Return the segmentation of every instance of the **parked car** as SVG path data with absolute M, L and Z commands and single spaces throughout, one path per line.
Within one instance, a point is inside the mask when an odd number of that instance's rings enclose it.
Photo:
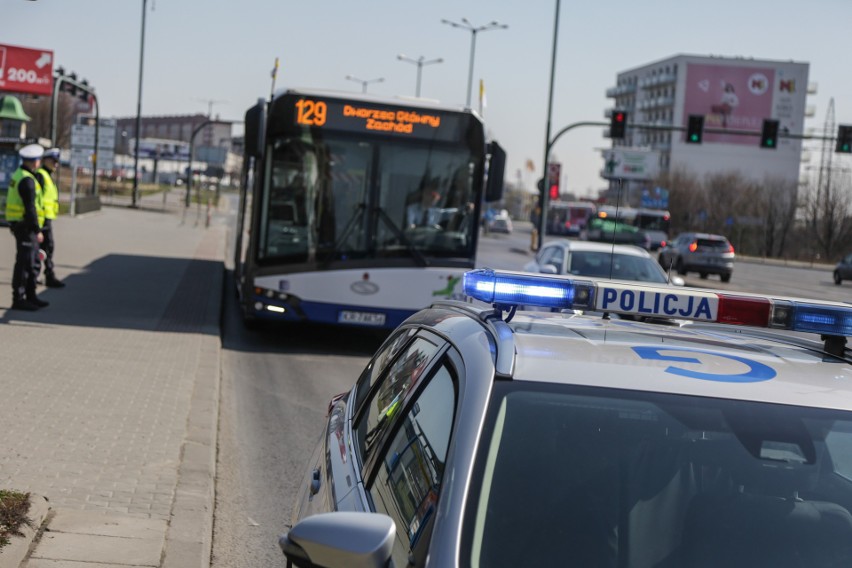
M 840 285 L 844 279 L 852 279 L 852 254 L 847 254 L 836 266 L 833 275 L 833 277 L 835 284 Z
M 852 567 L 852 380 L 852 350 L 844 346 L 852 331 L 852 305 L 762 296 L 739 297 L 698 289 L 481 270 L 466 273 L 463 291 L 476 302 L 442 301 L 412 316 L 388 337 L 348 392 L 331 399 L 323 432 L 299 487 L 291 528 L 278 539 L 287 561 L 298 568 L 405 567 L 606 567 L 610 566 L 733 567 Z M 620 320 L 599 312 L 653 316 L 656 323 Z M 529 313 L 517 306 L 533 303 L 557 313 Z
M 722 282 L 729 282 L 733 271 L 735 255 L 734 248 L 725 236 L 713 234 L 694 232 L 687 232 L 679 235 L 670 243 L 660 249 L 658 260 L 663 269 L 667 271 L 671 269 L 681 275 L 685 275 L 690 272 L 697 272 L 702 279 L 706 279 L 709 274 L 715 274 L 720 276 Z
M 545 243 L 537 254 L 534 260 L 524 266 L 523 271 L 553 274 L 565 274 L 575 276 L 606 278 L 664 284 L 669 282 L 668 276 L 660 267 L 646 250 L 632 245 L 614 245 L 603 243 L 562 239 L 557 239 Z M 674 276 L 671 283 L 675 285 L 684 285 L 684 280 L 678 276 Z

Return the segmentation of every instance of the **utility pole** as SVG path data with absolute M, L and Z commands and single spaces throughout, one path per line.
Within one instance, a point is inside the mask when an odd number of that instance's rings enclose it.
M 207 103 L 208 107 L 207 118 L 212 120 L 212 108 L 214 104 L 227 103 L 229 102 L 225 100 L 208 99 L 202 98 L 196 98 L 197 101 Z

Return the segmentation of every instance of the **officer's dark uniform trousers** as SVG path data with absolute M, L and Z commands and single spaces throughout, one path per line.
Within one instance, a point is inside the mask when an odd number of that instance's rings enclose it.
M 36 277 L 38 270 L 38 256 L 39 244 L 37 238 L 37 232 L 33 231 L 31 224 L 24 221 L 17 221 L 9 223 L 16 242 L 16 258 L 12 277 L 13 299 L 36 299 Z
M 48 278 L 53 277 L 55 278 L 53 257 L 54 247 L 54 238 L 52 230 L 52 219 L 45 218 L 43 226 L 41 230 L 43 236 L 43 240 L 39 247 L 45 252 L 44 267 L 44 273 Z M 41 267 L 37 251 L 35 256 L 36 268 L 36 275 L 38 275 Z

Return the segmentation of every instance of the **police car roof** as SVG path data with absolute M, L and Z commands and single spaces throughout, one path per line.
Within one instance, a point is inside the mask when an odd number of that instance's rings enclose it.
M 839 409 L 852 409 L 852 366 L 841 359 L 827 356 L 818 341 L 807 347 L 803 341 L 790 340 L 790 332 L 766 331 L 712 324 L 686 324 L 671 326 L 616 319 L 605 319 L 598 315 L 562 314 L 519 312 L 509 325 L 512 329 L 515 354 L 512 379 L 636 390 Z
M 494 363 L 497 376 L 520 380 L 605 387 L 852 410 L 852 353 L 844 346 L 852 333 L 852 308 L 849 304 L 666 287 L 613 281 L 592 281 L 570 277 L 478 269 L 465 273 L 463 284 L 465 294 L 483 304 L 456 304 L 456 309 L 483 323 L 494 347 Z M 550 312 L 521 312 L 526 305 L 550 308 Z M 434 314 L 436 324 L 447 318 L 445 314 Z

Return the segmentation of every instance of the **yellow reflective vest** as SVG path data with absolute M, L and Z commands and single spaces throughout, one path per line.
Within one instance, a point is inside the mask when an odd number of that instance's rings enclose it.
M 7 221 L 11 222 L 23 220 L 25 211 L 23 201 L 18 190 L 18 187 L 22 179 L 28 177 L 32 178 L 35 185 L 35 205 L 38 221 L 39 229 L 44 225 L 45 216 L 43 200 L 43 191 L 41 185 L 36 177 L 29 171 L 20 167 L 13 173 L 7 194 L 5 216 Z
M 52 175 L 47 169 L 42 167 L 37 171 L 42 175 L 43 179 L 42 189 L 44 216 L 47 219 L 55 219 L 59 211 L 59 198 L 58 189 L 52 179 Z

